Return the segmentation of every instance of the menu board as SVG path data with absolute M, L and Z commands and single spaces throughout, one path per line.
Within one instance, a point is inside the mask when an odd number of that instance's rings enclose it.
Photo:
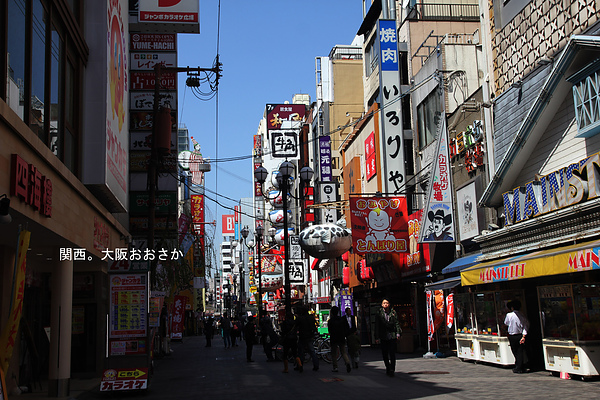
M 127 338 L 145 336 L 147 335 L 148 295 L 148 278 L 147 274 L 120 274 L 116 275 L 112 275 L 110 281 L 110 338 Z

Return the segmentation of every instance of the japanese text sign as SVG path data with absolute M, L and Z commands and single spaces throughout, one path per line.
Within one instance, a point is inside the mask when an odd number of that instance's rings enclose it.
M 387 198 L 379 197 L 350 197 L 350 204 L 352 238 L 354 251 L 359 254 L 374 253 L 395 253 L 408 251 L 408 226 L 406 197 L 391 197 Z
M 320 155 L 319 159 L 320 177 L 321 181 L 328 182 L 332 181 L 331 156 L 331 151 L 330 136 L 319 136 L 319 149 Z

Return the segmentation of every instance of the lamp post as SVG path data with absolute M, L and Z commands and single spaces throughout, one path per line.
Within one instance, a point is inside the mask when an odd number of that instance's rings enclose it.
M 255 245 L 257 250 L 258 268 L 258 299 L 257 303 L 258 307 L 258 316 L 262 315 L 262 269 L 261 254 L 262 238 L 264 230 L 263 225 L 258 225 L 255 229 L 256 243 Z
M 282 162 L 279 168 L 279 174 L 277 180 L 279 184 L 279 188 L 282 195 L 283 208 L 284 234 L 284 280 L 285 302 L 285 307 L 286 315 L 291 312 L 291 287 L 289 273 L 289 246 L 288 223 L 288 202 L 289 182 L 294 173 L 295 165 L 286 160 Z M 302 183 L 308 183 L 312 179 L 314 172 L 310 167 L 306 166 L 300 170 L 300 178 Z M 266 179 L 267 172 L 264 167 L 260 166 L 254 170 L 255 179 L 262 185 Z
M 239 267 L 240 283 L 240 288 L 239 311 L 239 315 L 241 316 L 243 310 L 241 305 L 245 303 L 244 295 L 245 289 L 244 276 L 245 272 L 244 263 L 244 249 L 242 245 L 241 250 L 241 262 Z M 247 247 L 247 244 L 245 243 L 249 233 L 249 230 L 247 226 L 241 229 L 242 241 Z

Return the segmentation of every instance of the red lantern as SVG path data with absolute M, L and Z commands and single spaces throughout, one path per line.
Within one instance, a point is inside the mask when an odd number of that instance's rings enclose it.
M 343 267 L 342 277 L 342 281 L 343 285 L 349 285 L 350 281 L 350 268 L 346 266 L 347 267 Z

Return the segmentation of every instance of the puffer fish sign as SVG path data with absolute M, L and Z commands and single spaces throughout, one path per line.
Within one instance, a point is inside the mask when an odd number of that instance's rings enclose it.
M 304 251 L 313 257 L 320 259 L 326 259 L 335 258 L 340 256 L 350 249 L 352 245 L 352 237 L 350 229 L 335 224 L 327 223 L 308 227 L 301 231 L 299 237 L 299 244 Z

